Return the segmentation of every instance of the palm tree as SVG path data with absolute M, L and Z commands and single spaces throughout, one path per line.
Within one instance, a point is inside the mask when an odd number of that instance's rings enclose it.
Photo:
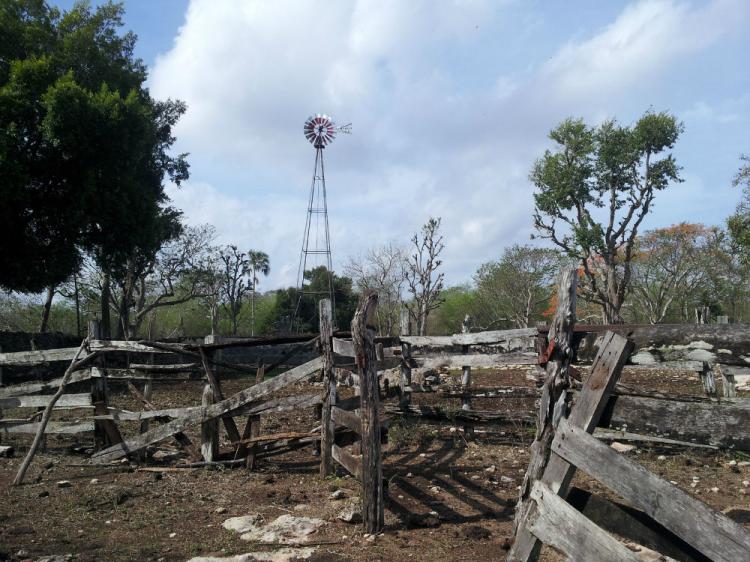
M 255 324 L 255 300 L 257 283 L 259 282 L 258 273 L 268 276 L 270 272 L 269 257 L 265 252 L 251 250 L 246 253 L 252 274 L 251 310 L 251 335 L 254 336 Z

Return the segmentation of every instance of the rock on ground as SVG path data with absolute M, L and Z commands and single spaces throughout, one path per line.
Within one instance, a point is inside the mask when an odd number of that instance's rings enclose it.
M 223 526 L 242 533 L 240 538 L 245 541 L 269 543 L 292 544 L 300 544 L 306 542 L 309 536 L 326 523 L 322 519 L 303 517 L 297 517 L 286 514 L 263 526 L 258 515 L 253 515 L 237 518 L 231 518 L 224 522 Z
M 194 557 L 187 562 L 291 562 L 310 558 L 315 551 L 314 548 L 308 547 L 306 548 L 284 548 L 273 551 L 265 552 L 254 552 L 228 557 Z

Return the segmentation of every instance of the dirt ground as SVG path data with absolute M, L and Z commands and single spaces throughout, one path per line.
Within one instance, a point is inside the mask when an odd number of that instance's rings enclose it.
M 3 442 L 17 447 L 15 458 L 0 459 L 0 560 L 36 559 L 43 556 L 71 554 L 74 560 L 186 560 L 196 556 L 226 556 L 278 549 L 278 545 L 248 543 L 221 525 L 228 517 L 259 513 L 267 522 L 285 514 L 323 518 L 327 523 L 309 539 L 315 550 L 309 560 L 424 560 L 437 561 L 504 559 L 504 543 L 511 536 L 514 506 L 529 457 L 527 448 L 534 430 L 523 426 L 478 426 L 473 440 L 466 440 L 460 425 L 394 420 L 384 452 L 384 474 L 389 481 L 385 531 L 375 538 L 363 536 L 361 526 L 344 523 L 335 518 L 345 504 L 358 495 L 358 483 L 343 472 L 324 480 L 318 477 L 318 460 L 309 448 L 260 459 L 257 471 L 241 469 L 195 469 L 159 472 L 147 471 L 142 467 L 170 467 L 185 460 L 180 450 L 171 442 L 162 442 L 148 463 L 125 462 L 105 467 L 83 466 L 92 437 L 76 443 L 72 438 L 49 437 L 47 451 L 36 458 L 23 487 L 9 486 L 31 439 L 27 436 L 3 436 Z M 750 508 L 748 455 L 707 449 L 647 447 L 627 455 L 717 509 Z M 621 382 L 663 392 L 701 395 L 700 385 L 694 373 L 627 372 Z M 152 401 L 161 408 L 200 404 L 201 382 L 156 383 Z M 308 431 L 315 425 L 312 409 L 263 417 L 263 432 Z M 473 384 L 487 386 L 534 384 L 523 370 L 476 370 Z M 473 408 L 534 411 L 534 399 L 474 399 Z M 611 497 L 602 486 L 579 472 L 574 480 L 576 486 Z M 113 387 L 115 407 L 139 409 L 123 388 Z M 224 382 L 227 396 L 248 385 L 245 379 Z M 319 387 L 303 383 L 283 393 L 319 392 Z M 414 394 L 414 404 L 440 402 L 436 395 Z M 545 548 L 543 560 L 560 560 L 557 554 Z M 346 499 L 331 499 L 332 492 L 341 490 Z M 124 432 L 136 432 L 136 424 L 131 423 Z M 440 403 L 458 405 L 458 401 L 444 400 Z M 198 442 L 196 430 L 187 433 Z M 457 382 L 457 372 L 449 376 Z

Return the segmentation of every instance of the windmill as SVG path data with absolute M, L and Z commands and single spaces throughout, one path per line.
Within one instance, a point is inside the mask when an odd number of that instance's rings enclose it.
M 351 134 L 351 124 L 337 126 L 327 114 L 317 114 L 308 118 L 303 127 L 304 135 L 316 150 L 314 169 L 309 196 L 308 207 L 302 242 L 297 278 L 297 301 L 291 322 L 293 331 L 300 311 L 300 306 L 305 295 L 311 295 L 316 301 L 326 297 L 330 299 L 333 311 L 335 307 L 332 261 L 327 204 L 327 199 L 323 155 L 323 149 L 333 141 L 337 133 Z M 323 265 L 327 273 L 327 284 L 325 288 L 305 286 L 305 271 Z

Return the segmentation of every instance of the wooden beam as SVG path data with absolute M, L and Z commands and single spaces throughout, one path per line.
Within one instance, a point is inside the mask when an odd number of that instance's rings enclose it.
M 687 562 L 711 562 L 710 560 L 677 536 L 641 511 L 625 505 L 612 501 L 588 491 L 573 487 L 568 494 L 567 501 L 591 521 L 603 529 L 676 560 Z
M 45 350 L 25 351 L 20 352 L 0 353 L 0 365 L 7 366 L 28 366 L 60 361 L 71 361 L 76 355 L 77 347 L 61 348 Z
M 681 440 L 746 451 L 750 451 L 750 433 L 747 429 L 750 425 L 750 399 L 735 399 L 718 402 L 671 400 L 623 395 L 617 395 L 611 397 L 598 425 L 602 427 L 610 427 L 617 428 L 627 426 L 628 431 L 653 433 Z
M 62 377 L 45 382 L 23 383 L 0 388 L 0 397 L 4 398 L 9 397 L 33 394 L 44 392 L 51 390 L 57 390 L 62 382 Z M 90 379 L 92 375 L 90 369 L 82 369 L 71 374 L 67 384 L 85 381 Z
M 535 481 L 529 497 L 536 503 L 536 508 L 527 523 L 530 532 L 540 540 L 567 555 L 569 560 L 584 561 L 595 561 L 642 562 L 640 557 L 580 513 L 576 510 L 540 481 Z
M 213 403 L 221 402 L 225 398 L 221 389 L 219 378 L 213 372 L 205 352 L 202 347 L 200 350 L 201 359 L 205 374 L 213 393 L 214 398 Z M 238 428 L 233 418 L 229 417 L 223 417 L 222 420 L 229 438 L 230 442 L 237 442 L 241 440 L 241 436 Z M 240 457 L 245 455 L 246 451 L 245 447 L 241 445 L 238 449 L 236 456 Z
M 417 416 L 437 420 L 464 421 L 476 424 L 505 423 L 519 423 L 533 425 L 537 418 L 534 414 L 525 412 L 509 412 L 501 410 L 466 410 L 424 405 L 411 405 L 405 408 L 388 403 L 384 408 L 386 413 L 394 415 Z M 343 409 L 343 404 L 338 405 Z
M 349 357 L 355 357 L 354 347 L 352 341 L 334 337 L 332 340 L 333 342 L 333 352 L 338 355 Z
M 553 451 L 568 462 L 575 465 L 617 494 L 630 504 L 653 518 L 704 554 L 713 560 L 727 562 L 747 559 L 750 554 L 750 532 L 740 525 L 656 475 L 595 439 L 585 431 L 562 419 L 552 446 Z
M 435 347 L 473 345 L 481 344 L 485 345 L 490 344 L 495 344 L 515 339 L 526 338 L 534 338 L 537 334 L 537 328 L 523 328 L 519 329 L 456 334 L 449 336 L 416 336 L 410 335 L 406 336 L 402 335 L 399 338 L 401 342 L 409 343 L 414 346 L 431 346 Z
M 94 420 L 82 422 L 48 422 L 44 429 L 44 434 L 73 434 L 94 431 Z M 32 422 L 13 420 L 0 420 L 0 426 L 3 432 L 12 433 L 37 434 L 41 426 L 41 422 Z
M 332 458 L 347 470 L 351 474 L 360 481 L 362 480 L 362 457 L 360 456 L 356 457 L 344 449 L 335 444 L 332 447 Z
M 530 353 L 512 352 L 514 353 L 490 354 L 473 354 L 467 355 L 445 354 L 433 354 L 422 356 L 412 356 L 412 361 L 421 367 L 434 369 L 443 368 L 453 368 L 457 369 L 462 367 L 489 368 L 507 365 L 534 365 L 538 364 L 538 358 L 536 354 Z
M 331 419 L 340 426 L 343 426 L 360 435 L 362 432 L 362 425 L 360 417 L 355 414 L 355 413 L 335 407 L 331 408 Z
M 30 396 L 19 396 L 7 398 L 0 398 L 0 408 L 6 409 L 13 408 L 34 408 L 45 407 L 52 400 L 53 396 L 49 395 L 34 395 Z M 69 408 L 93 408 L 90 393 L 83 393 L 79 394 L 64 394 L 55 402 L 54 409 Z
M 211 406 L 201 409 L 182 418 L 174 420 L 120 444 L 99 452 L 92 457 L 91 462 L 95 464 L 103 464 L 121 458 L 131 452 L 139 450 L 151 444 L 155 443 L 202 421 L 227 414 L 230 414 L 249 403 L 291 384 L 302 381 L 319 371 L 322 366 L 322 358 L 316 359 L 294 368 L 280 375 L 244 390 Z

